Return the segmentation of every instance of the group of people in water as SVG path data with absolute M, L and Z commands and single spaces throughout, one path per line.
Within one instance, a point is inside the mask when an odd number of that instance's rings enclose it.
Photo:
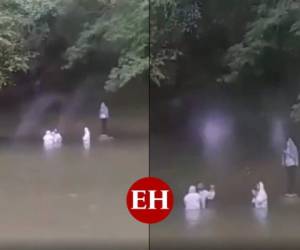
M 47 130 L 44 135 L 43 138 L 45 148 L 49 148 L 54 147 L 52 148 L 57 148 L 61 147 L 63 139 L 61 135 L 58 131 L 57 129 L 52 130 L 54 131 Z
M 207 200 L 213 200 L 215 197 L 215 190 L 214 185 L 210 185 L 210 189 L 205 189 L 205 187 L 202 183 L 198 183 L 197 188 L 193 185 L 189 187 L 189 189 L 188 194 L 185 195 L 184 200 L 185 207 L 187 210 L 204 209 L 206 208 L 206 204 Z
M 197 188 L 193 185 L 189 187 L 189 192 L 185 195 L 184 200 L 185 209 L 188 210 L 196 210 L 205 209 L 207 204 L 207 200 L 208 201 L 215 199 L 216 193 L 214 185 L 210 185 L 210 189 L 205 189 L 204 185 L 202 183 L 198 183 Z M 253 198 L 252 199 L 252 203 L 255 208 L 267 208 L 268 206 L 268 197 L 266 192 L 264 186 L 263 182 L 259 182 L 256 186 L 252 191 Z
M 43 140 L 45 149 L 59 148 L 62 146 L 63 138 L 62 136 L 57 129 L 52 130 L 54 131 L 48 130 L 46 131 L 43 137 Z M 104 138 L 109 138 L 107 135 L 107 125 L 109 117 L 109 111 L 107 106 L 103 101 L 100 105 L 99 114 L 99 118 L 101 122 L 101 134 L 100 139 L 106 137 Z M 88 127 L 84 127 L 84 133 L 82 137 L 82 142 L 83 146 L 86 150 L 90 148 L 91 139 L 91 135 L 90 131 Z
M 47 130 L 44 135 L 43 138 L 44 145 L 45 149 L 59 148 L 62 146 L 63 138 L 56 128 L 53 131 Z M 82 137 L 82 141 L 84 148 L 88 149 L 89 147 L 90 149 L 90 131 L 88 127 L 84 127 L 84 134 Z
M 299 165 L 298 152 L 297 146 L 291 138 L 288 138 L 285 148 L 282 154 L 282 165 L 286 168 L 287 178 L 287 192 L 285 196 L 290 198 L 297 197 L 296 190 L 296 185 L 297 169 Z M 184 197 L 184 204 L 186 210 L 200 210 L 206 208 L 207 201 L 214 200 L 216 193 L 214 185 L 210 185 L 209 189 L 205 189 L 204 185 L 200 182 L 197 187 L 193 185 L 189 187 L 188 193 Z M 266 209 L 268 206 L 268 196 L 263 182 L 261 180 L 252 191 L 252 198 L 251 202 L 255 208 Z

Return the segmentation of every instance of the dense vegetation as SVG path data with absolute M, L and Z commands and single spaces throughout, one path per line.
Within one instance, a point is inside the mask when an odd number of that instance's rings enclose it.
M 103 48 L 109 53 L 117 58 L 117 63 L 112 65 L 105 84 L 106 90 L 116 90 L 137 77 L 146 73 L 148 69 L 149 11 L 149 4 L 147 0 L 128 1 L 90 0 L 74 0 L 70 1 L 58 0 L 2 0 L 0 6 L 0 86 L 15 84 L 14 77 L 22 72 L 27 75 L 33 72 L 43 63 L 45 56 L 51 50 L 50 45 L 57 48 L 57 60 L 61 66 L 61 70 L 69 71 L 79 65 L 83 66 L 91 63 L 91 59 L 100 58 L 107 55 L 103 53 Z M 64 44 L 58 50 L 59 43 Z
M 109 68 L 105 73 L 103 86 L 107 90 L 114 91 L 128 83 L 148 75 L 149 63 L 150 58 L 150 80 L 152 85 L 173 87 L 182 85 L 217 84 L 237 84 L 241 85 L 257 83 L 264 85 L 283 86 L 292 81 L 292 92 L 299 91 L 298 85 L 300 56 L 300 2 L 295 0 L 230 0 L 226 1 L 212 0 L 144 0 L 128 1 L 106 0 L 1 0 L 0 5 L 0 87 L 15 84 L 18 77 L 28 76 L 34 83 L 39 77 L 41 67 L 49 67 L 49 56 L 60 72 L 77 72 L 81 69 L 87 75 L 95 72 L 100 61 Z M 190 75 L 194 71 L 197 81 L 186 79 L 185 75 Z M 293 115 L 298 113 L 298 104 Z M 92 67 L 94 72 L 89 72 Z
M 231 0 L 226 1 L 210 0 L 193 1 L 193 0 L 178 1 L 174 0 L 153 0 L 151 7 L 151 49 L 151 62 L 152 66 L 151 77 L 152 83 L 172 87 L 192 85 L 197 88 L 198 84 L 230 85 L 235 84 L 235 86 L 248 85 L 265 87 L 266 86 L 280 87 L 290 93 L 286 98 L 295 100 L 294 92 L 299 91 L 300 37 L 300 2 L 295 0 L 247 0 L 243 1 Z M 292 115 L 295 119 L 299 116 L 300 105 L 294 105 Z M 172 60 L 178 60 L 175 65 Z M 191 79 L 193 74 L 195 79 Z
M 56 1 L 41 1 L 19 0 L 4 0 L 0 2 L 0 86 L 4 86 L 13 83 L 12 78 L 12 73 L 16 73 L 21 71 L 25 72 L 29 70 L 31 61 L 38 56 L 39 49 L 49 33 L 49 23 L 52 17 L 54 18 L 57 14 L 57 10 Z

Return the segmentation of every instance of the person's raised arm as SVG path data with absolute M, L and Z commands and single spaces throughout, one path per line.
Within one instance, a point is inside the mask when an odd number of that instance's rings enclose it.
M 213 185 L 211 185 L 209 191 L 207 193 L 207 199 L 212 200 L 215 198 L 215 186 Z

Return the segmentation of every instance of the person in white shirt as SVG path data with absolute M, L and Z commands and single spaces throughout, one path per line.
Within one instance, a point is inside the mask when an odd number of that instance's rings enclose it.
M 90 131 L 88 127 L 84 127 L 84 134 L 82 138 L 84 148 L 87 149 L 91 148 L 90 147 Z
M 282 157 L 282 165 L 286 168 L 287 174 L 287 192 L 286 196 L 290 197 L 294 197 L 297 196 L 295 189 L 297 172 L 297 169 L 299 165 L 298 152 L 297 146 L 291 138 L 289 138 L 286 143 L 286 147 L 283 152 Z
M 209 190 L 206 190 L 203 184 L 201 183 L 199 183 L 197 187 L 198 187 L 198 193 L 200 197 L 200 208 L 205 209 L 206 207 L 206 201 L 209 200 L 213 200 L 215 197 L 215 189 L 214 185 L 211 185 Z
M 59 133 L 57 129 L 55 129 L 53 133 L 54 135 L 53 136 L 55 144 L 61 144 L 62 142 L 62 137 L 60 133 Z
M 103 101 L 100 106 L 99 114 L 99 118 L 101 121 L 102 131 L 102 135 L 107 135 L 107 131 L 109 115 L 109 110 L 107 106 Z
M 51 149 L 54 145 L 54 139 L 51 131 L 49 130 L 47 130 L 44 135 L 43 137 L 44 147 L 44 148 L 48 150 L 49 149 Z
M 189 189 L 188 193 L 184 196 L 184 201 L 185 209 L 188 210 L 195 210 L 200 209 L 200 198 L 199 194 L 198 194 L 195 186 L 190 186 Z
M 256 189 L 253 189 L 252 192 L 253 197 L 252 199 L 252 203 L 253 203 L 255 208 L 267 208 L 268 206 L 268 197 L 266 192 L 264 186 L 263 182 L 259 182 L 256 187 Z

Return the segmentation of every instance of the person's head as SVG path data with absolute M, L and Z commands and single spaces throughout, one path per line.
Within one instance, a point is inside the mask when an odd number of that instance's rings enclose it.
M 257 189 L 258 191 L 263 190 L 264 190 L 264 186 L 263 181 L 262 183 L 261 181 L 257 183 Z
M 88 127 L 84 127 L 84 132 L 86 133 L 90 132 L 89 131 Z
M 293 143 L 293 141 L 291 137 L 289 137 L 287 141 L 287 144 L 292 143 Z
M 196 187 L 193 185 L 189 187 L 189 193 L 196 193 Z
M 204 188 L 204 184 L 200 182 L 200 184 L 199 182 L 197 186 L 198 190 L 203 190 Z

